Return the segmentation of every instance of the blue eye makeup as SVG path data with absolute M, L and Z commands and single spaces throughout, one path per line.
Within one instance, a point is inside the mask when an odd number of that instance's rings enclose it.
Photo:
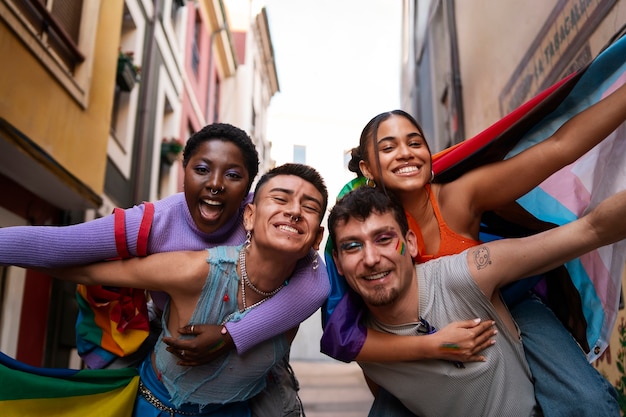
M 359 242 L 353 242 L 346 242 L 341 244 L 340 246 L 340 250 L 346 252 L 351 252 L 359 250 L 363 248 L 363 244 Z

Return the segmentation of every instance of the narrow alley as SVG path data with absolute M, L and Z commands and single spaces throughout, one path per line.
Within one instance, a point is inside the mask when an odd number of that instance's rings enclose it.
M 367 417 L 373 398 L 364 381 L 361 369 L 355 362 L 347 364 L 336 361 L 307 361 L 298 360 L 290 362 L 300 383 L 300 396 L 303 402 L 306 417 Z

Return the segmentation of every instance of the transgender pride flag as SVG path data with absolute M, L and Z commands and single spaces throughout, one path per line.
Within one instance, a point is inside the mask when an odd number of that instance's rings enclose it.
M 436 182 L 447 182 L 478 166 L 508 158 L 547 138 L 571 117 L 608 95 L 626 81 L 626 36 L 622 36 L 608 47 L 586 67 L 567 77 L 539 94 L 474 137 L 432 156 Z M 572 221 L 591 209 L 600 201 L 620 190 L 626 189 L 626 125 L 623 124 L 605 140 L 573 164 L 559 171 L 519 200 L 515 212 L 504 210 L 498 213 L 486 213 L 483 219 L 484 229 L 480 239 L 487 241 L 495 238 L 523 236 Z M 597 359 L 607 347 L 612 333 L 620 300 L 622 272 L 626 258 L 626 244 L 623 242 L 601 248 L 571 262 L 555 271 L 561 277 L 546 280 L 550 289 L 548 303 L 585 349 L 589 351 L 587 356 L 589 361 Z M 346 360 L 334 350 L 334 346 L 347 343 L 348 339 L 355 341 L 351 349 L 358 353 L 363 339 L 349 339 L 352 323 L 357 323 L 361 313 L 349 306 L 360 302 L 343 297 L 348 288 L 343 277 L 338 275 L 331 256 L 332 244 L 327 242 L 325 256 L 331 284 L 331 293 L 323 309 L 323 324 L 326 329 L 336 327 L 333 331 L 325 332 L 321 344 L 323 352 L 341 360 Z M 343 188 L 338 197 L 363 184 L 364 178 L 356 178 Z M 338 325 L 333 319 L 332 314 L 352 316 Z M 512 212 L 516 215 L 515 220 L 505 220 Z
M 553 86 L 473 138 L 444 153 L 434 163 L 434 170 L 442 181 L 450 180 L 475 166 L 498 159 L 501 153 L 507 150 L 506 159 L 549 137 L 569 118 L 597 102 L 626 82 L 626 36 L 622 36 L 599 55 L 590 65 Z M 626 124 L 623 124 L 602 142 L 574 163 L 560 170 L 526 195 L 518 200 L 520 206 L 541 221 L 552 224 L 561 225 L 576 219 L 609 196 L 626 188 Z M 564 265 L 579 295 L 586 326 L 586 339 L 590 350 L 587 358 L 593 362 L 606 348 L 613 330 L 620 300 L 622 272 L 626 258 L 626 245 L 624 241 L 594 251 Z

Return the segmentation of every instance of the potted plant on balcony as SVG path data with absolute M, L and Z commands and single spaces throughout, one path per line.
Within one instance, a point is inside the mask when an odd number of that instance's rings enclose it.
M 134 88 L 135 83 L 139 81 L 140 67 L 134 64 L 134 56 L 132 51 L 128 52 L 123 52 L 120 50 L 118 57 L 117 71 L 116 82 L 122 91 L 130 92 Z
M 168 165 L 172 165 L 174 161 L 178 160 L 178 157 L 183 150 L 184 149 L 184 145 L 182 141 L 176 138 L 163 138 L 161 145 L 161 160 L 164 164 Z

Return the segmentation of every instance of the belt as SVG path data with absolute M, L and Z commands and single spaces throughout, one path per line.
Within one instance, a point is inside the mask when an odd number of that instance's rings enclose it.
M 166 405 L 160 400 L 145 386 L 141 380 L 139 382 L 139 391 L 143 398 L 153 406 L 159 410 L 167 412 L 170 416 L 175 417 L 176 414 L 187 416 L 199 416 L 204 414 L 200 412 L 189 412 L 180 410 L 170 407 Z

